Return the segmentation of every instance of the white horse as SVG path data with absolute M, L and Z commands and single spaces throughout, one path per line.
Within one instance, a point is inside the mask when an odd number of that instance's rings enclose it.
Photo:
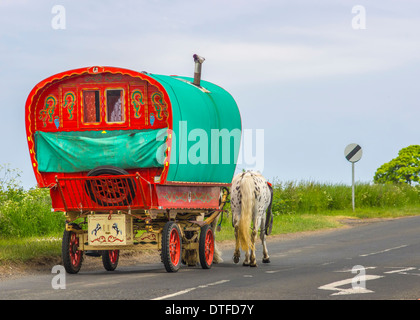
M 263 256 L 262 263 L 270 263 L 266 242 L 266 236 L 271 230 L 271 226 L 268 225 L 272 223 L 271 216 L 272 188 L 261 174 L 256 172 L 248 171 L 236 175 L 233 179 L 231 190 L 231 205 L 233 224 L 235 231 L 236 244 L 233 259 L 235 263 L 239 263 L 240 253 L 240 246 L 245 253 L 245 259 L 242 265 L 255 267 L 257 266 L 255 254 L 255 243 L 258 231 L 260 228 L 260 236 L 263 247 Z M 251 221 L 253 225 L 251 234 L 250 235 Z

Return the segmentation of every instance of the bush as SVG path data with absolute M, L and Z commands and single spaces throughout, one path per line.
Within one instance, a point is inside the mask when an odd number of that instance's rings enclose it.
M 0 237 L 20 237 L 42 236 L 55 234 L 62 231 L 65 221 L 63 214 L 51 212 L 51 201 L 48 189 L 33 188 L 27 191 L 21 189 L 15 190 L 10 190 L 6 192 L 1 192 L 0 209 Z
M 7 165 L 0 165 L 0 238 L 19 237 L 17 238 L 27 237 L 53 235 L 62 232 L 66 220 L 62 214 L 51 212 L 51 201 L 48 189 L 33 188 L 27 191 L 22 188 L 18 180 L 20 174 L 16 169 L 12 169 Z
M 394 158 L 389 162 L 384 164 L 378 168 L 374 176 L 374 183 L 397 183 L 416 184 L 420 183 L 420 145 L 412 145 L 402 149 L 398 153 L 398 157 Z

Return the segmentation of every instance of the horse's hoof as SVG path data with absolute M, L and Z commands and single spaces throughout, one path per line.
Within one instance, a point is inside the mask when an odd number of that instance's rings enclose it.
M 243 266 L 247 266 L 246 267 L 251 265 L 248 263 L 243 262 Z
M 262 261 L 264 263 L 270 263 L 271 262 L 269 258 L 263 258 Z
M 236 265 L 239 261 L 239 257 L 235 256 L 233 257 L 233 261 Z
M 257 264 L 255 263 L 251 264 L 250 263 L 250 267 L 257 267 Z

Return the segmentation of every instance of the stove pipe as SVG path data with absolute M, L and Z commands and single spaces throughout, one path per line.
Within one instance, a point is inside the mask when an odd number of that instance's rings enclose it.
M 201 74 L 201 66 L 205 59 L 205 58 L 202 57 L 196 54 L 193 55 L 193 56 L 195 64 L 194 76 L 194 80 L 193 84 L 197 86 L 200 86 Z

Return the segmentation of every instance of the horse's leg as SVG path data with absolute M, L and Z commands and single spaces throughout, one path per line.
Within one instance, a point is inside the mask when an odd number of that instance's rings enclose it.
M 261 225 L 260 234 L 260 238 L 262 242 L 263 250 L 263 257 L 262 262 L 265 263 L 270 263 L 270 261 L 267 248 L 266 239 L 266 229 L 265 231 L 266 225 L 266 216 L 264 213 L 261 218 Z
M 250 260 L 250 265 L 251 267 L 255 267 L 257 266 L 256 259 L 256 245 L 255 247 L 257 235 L 261 224 L 261 218 L 260 209 L 258 208 L 254 208 L 253 213 L 253 225 L 251 237 L 251 243 L 250 247 L 251 251 Z
M 250 266 L 250 256 L 249 251 L 248 249 L 245 253 L 245 259 L 243 263 L 243 266 Z
M 246 250 L 245 255 L 245 259 L 243 263 L 243 266 L 251 266 L 252 261 L 251 258 L 251 257 L 253 253 L 255 254 L 253 246 L 253 240 L 254 238 L 252 233 L 251 238 L 251 243 L 248 250 Z M 250 254 L 251 252 L 251 256 Z M 248 231 L 249 233 L 249 230 Z
M 255 252 L 256 252 L 255 244 L 257 236 L 257 228 L 254 226 L 251 236 L 251 247 L 250 262 L 250 266 L 253 267 L 257 267 L 256 258 Z
M 249 250 L 246 250 L 245 253 L 245 258 L 243 264 L 243 266 L 249 266 Z M 250 230 L 246 231 L 249 232 L 249 231 Z
M 270 263 L 266 241 L 266 236 L 265 231 L 264 233 L 262 229 L 260 235 L 260 237 L 262 242 L 263 248 L 263 257 L 262 262 L 265 263 Z
M 240 248 L 238 233 L 238 228 L 239 227 L 235 226 L 235 240 L 236 238 L 235 249 L 233 259 L 234 263 L 238 263 L 240 258 Z
M 240 258 L 240 249 L 239 230 L 238 226 L 239 218 L 239 214 L 236 209 L 237 206 L 233 205 L 232 210 L 232 223 L 234 227 L 235 237 L 236 242 L 235 243 L 235 249 L 234 253 L 233 258 L 234 263 L 238 263 Z

